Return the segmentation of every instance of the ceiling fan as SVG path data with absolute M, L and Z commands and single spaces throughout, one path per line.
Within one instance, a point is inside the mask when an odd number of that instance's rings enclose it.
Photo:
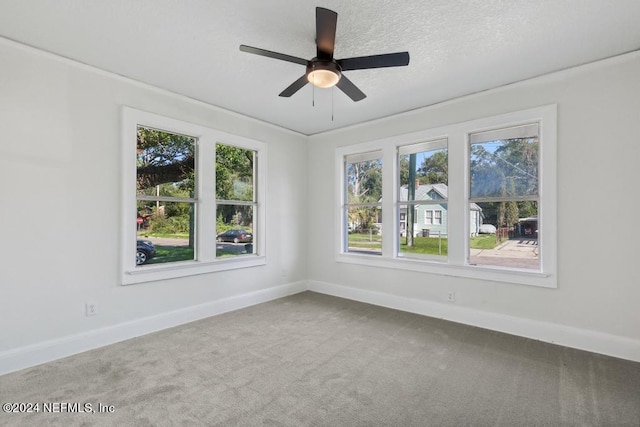
M 280 93 L 280 97 L 290 97 L 298 91 L 308 83 L 321 88 L 329 88 L 335 85 L 354 101 L 360 101 L 367 96 L 342 73 L 345 71 L 388 67 L 405 66 L 409 64 L 409 52 L 404 52 L 339 59 L 334 58 L 334 51 L 337 17 L 337 13 L 328 9 L 316 7 L 316 34 L 317 56 L 309 60 L 245 45 L 240 46 L 241 51 L 290 62 L 306 66 L 305 74 Z

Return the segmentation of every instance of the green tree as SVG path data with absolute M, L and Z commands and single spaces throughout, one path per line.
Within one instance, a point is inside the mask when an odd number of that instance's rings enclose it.
M 382 165 L 381 160 L 372 160 L 360 162 L 349 163 L 347 167 L 347 180 L 348 190 L 350 197 L 350 201 L 354 198 L 358 199 L 360 203 L 377 202 L 382 196 Z
M 216 144 L 216 198 L 220 200 L 236 200 L 249 201 L 253 200 L 254 151 L 223 144 Z
M 523 202 L 518 202 L 518 206 L 519 212 L 520 217 L 534 217 L 538 215 L 537 202 L 531 201 L 521 201 Z
M 353 207 L 349 210 L 348 217 L 349 222 L 357 226 L 356 230 L 360 232 L 364 232 L 370 229 L 374 228 L 378 218 L 378 209 L 374 207 L 357 206 L 359 207 Z
M 537 194 L 538 188 L 538 148 L 539 146 L 537 138 L 515 138 L 502 141 L 501 146 L 497 148 L 493 156 L 495 160 L 495 167 L 499 168 L 504 176 L 513 179 L 514 185 L 509 190 L 510 195 L 533 195 Z
M 430 184 L 434 184 L 439 183 L 448 184 L 448 154 L 447 150 L 438 150 L 431 155 L 423 160 L 422 164 L 418 170 L 419 175 L 426 178 L 424 180 L 420 180 L 421 183 Z
M 470 169 L 471 179 L 471 197 L 494 197 L 502 195 L 505 182 L 505 176 L 504 172 L 500 166 L 496 164 L 496 158 L 485 148 L 484 144 L 473 144 L 471 151 Z
M 255 151 L 218 143 L 216 147 L 216 200 L 232 202 L 218 205 L 217 224 L 225 224 L 225 227 L 218 227 L 218 232 L 222 231 L 229 225 L 251 227 L 253 220 L 252 206 L 234 204 L 233 201 L 244 201 L 249 202 L 253 201 Z
M 506 196 L 526 196 L 537 195 L 538 187 L 538 138 L 515 138 L 472 145 L 471 154 L 471 197 L 504 197 L 503 190 L 511 178 L 514 184 L 507 187 Z M 499 146 L 493 151 L 486 149 L 495 144 Z
M 139 195 L 161 197 L 190 198 L 195 196 L 195 138 L 139 126 L 137 130 L 137 140 L 136 163 L 137 169 L 136 190 Z M 152 215 L 150 226 L 152 232 L 172 234 L 189 232 L 193 220 L 191 203 L 162 201 L 158 200 L 138 200 L 138 215 L 142 215 L 146 218 Z M 189 233 L 190 245 L 193 245 L 193 234 Z
M 195 139 L 188 136 L 174 134 L 144 127 L 139 127 L 137 133 L 137 153 L 136 157 L 137 169 L 137 192 L 155 196 L 156 186 L 167 183 L 174 183 L 192 195 L 194 191 L 194 167 Z
M 380 159 L 349 163 L 347 165 L 347 180 L 348 200 L 350 204 L 367 203 L 377 203 L 382 196 L 382 164 Z M 373 228 L 378 219 L 378 210 L 376 207 L 364 206 L 358 206 L 349 208 L 348 219 L 350 224 L 355 224 L 360 232 L 368 229 Z
M 400 184 L 401 186 L 406 185 L 407 185 L 409 177 L 409 155 L 402 155 L 404 156 L 400 156 L 399 166 Z
M 518 222 L 519 218 L 519 209 L 517 201 L 507 201 L 505 209 L 505 219 L 507 227 L 512 227 Z M 510 190 L 512 194 L 515 192 L 515 183 L 513 178 L 509 178 L 509 182 Z

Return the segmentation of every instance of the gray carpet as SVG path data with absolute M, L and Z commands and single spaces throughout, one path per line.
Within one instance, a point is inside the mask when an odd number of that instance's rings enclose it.
M 463 325 L 318 294 L 307 292 L 159 332 L 0 377 L 0 402 L 45 402 L 90 403 L 96 412 L 99 404 L 113 406 L 113 413 L 41 413 L 21 414 L 0 414 L 1 425 L 133 425 L 318 426 L 640 426 L 640 364 Z

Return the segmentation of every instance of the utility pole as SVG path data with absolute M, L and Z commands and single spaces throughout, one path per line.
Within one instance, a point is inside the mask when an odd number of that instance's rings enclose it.
M 414 153 L 409 155 L 408 193 L 407 202 L 410 202 L 415 200 L 416 180 L 416 154 Z M 407 203 L 407 228 L 406 243 L 407 247 L 414 247 L 414 233 L 415 211 L 415 204 Z

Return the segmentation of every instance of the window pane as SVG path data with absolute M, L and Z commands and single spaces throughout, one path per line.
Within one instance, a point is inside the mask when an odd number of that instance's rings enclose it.
M 509 201 L 507 202 L 483 203 L 470 203 L 471 234 L 470 239 L 470 252 L 469 263 L 475 265 L 485 265 L 540 270 L 540 258 L 538 242 L 538 202 L 526 201 Z
M 254 185 L 254 177 L 255 151 L 236 147 L 218 143 L 216 146 L 216 199 L 221 200 L 254 201 L 255 196 Z
M 424 213 L 424 223 L 425 225 L 429 225 L 433 224 L 434 211 L 432 210 L 425 210 Z
M 195 196 L 194 156 L 195 150 L 195 139 L 191 137 L 180 135 L 143 127 L 138 127 L 137 136 L 136 162 L 137 168 L 137 178 L 136 187 L 138 195 L 190 198 Z
M 194 203 L 171 202 L 137 201 L 137 250 L 136 265 L 164 263 L 191 260 L 195 260 L 194 241 L 194 224 L 195 220 Z
M 537 137 L 530 138 L 516 138 L 471 144 L 470 157 L 470 198 L 492 197 L 513 198 L 525 196 L 536 196 L 538 192 L 538 165 L 539 141 Z
M 348 203 L 378 203 L 382 196 L 382 159 L 375 159 L 349 163 L 346 164 L 346 173 L 347 197 Z
M 438 225 L 442 225 L 443 222 L 442 221 L 443 216 L 442 215 L 442 210 L 436 210 L 435 209 L 434 214 L 433 224 Z
M 447 203 L 440 204 L 420 204 L 411 206 L 414 211 L 413 217 L 407 210 L 407 205 L 400 205 L 400 247 L 399 251 L 400 255 L 407 256 L 439 255 L 443 256 L 447 255 L 448 242 L 447 223 Z M 414 220 L 413 228 L 407 220 L 411 221 L 412 216 Z
M 216 257 L 224 257 L 255 253 L 254 246 L 254 236 L 253 221 L 255 207 L 243 205 L 218 205 L 217 210 L 216 233 L 217 246 L 216 247 Z
M 382 246 L 381 221 L 381 211 L 380 207 L 349 207 L 347 215 L 348 233 L 347 252 L 357 252 L 380 255 Z
M 432 203 L 404 205 L 400 204 L 400 218 L 401 254 L 436 255 L 446 255 L 446 243 L 442 245 L 442 238 L 446 239 L 447 232 L 446 223 L 446 202 L 448 195 L 448 152 L 446 148 L 437 149 L 417 151 L 399 155 L 399 202 L 412 201 L 444 201 L 442 204 Z M 440 239 L 437 243 L 427 237 L 431 235 L 436 236 Z
M 441 149 L 425 151 L 409 154 L 400 155 L 400 201 L 405 201 L 443 199 L 447 199 L 448 169 L 448 153 L 446 148 Z

